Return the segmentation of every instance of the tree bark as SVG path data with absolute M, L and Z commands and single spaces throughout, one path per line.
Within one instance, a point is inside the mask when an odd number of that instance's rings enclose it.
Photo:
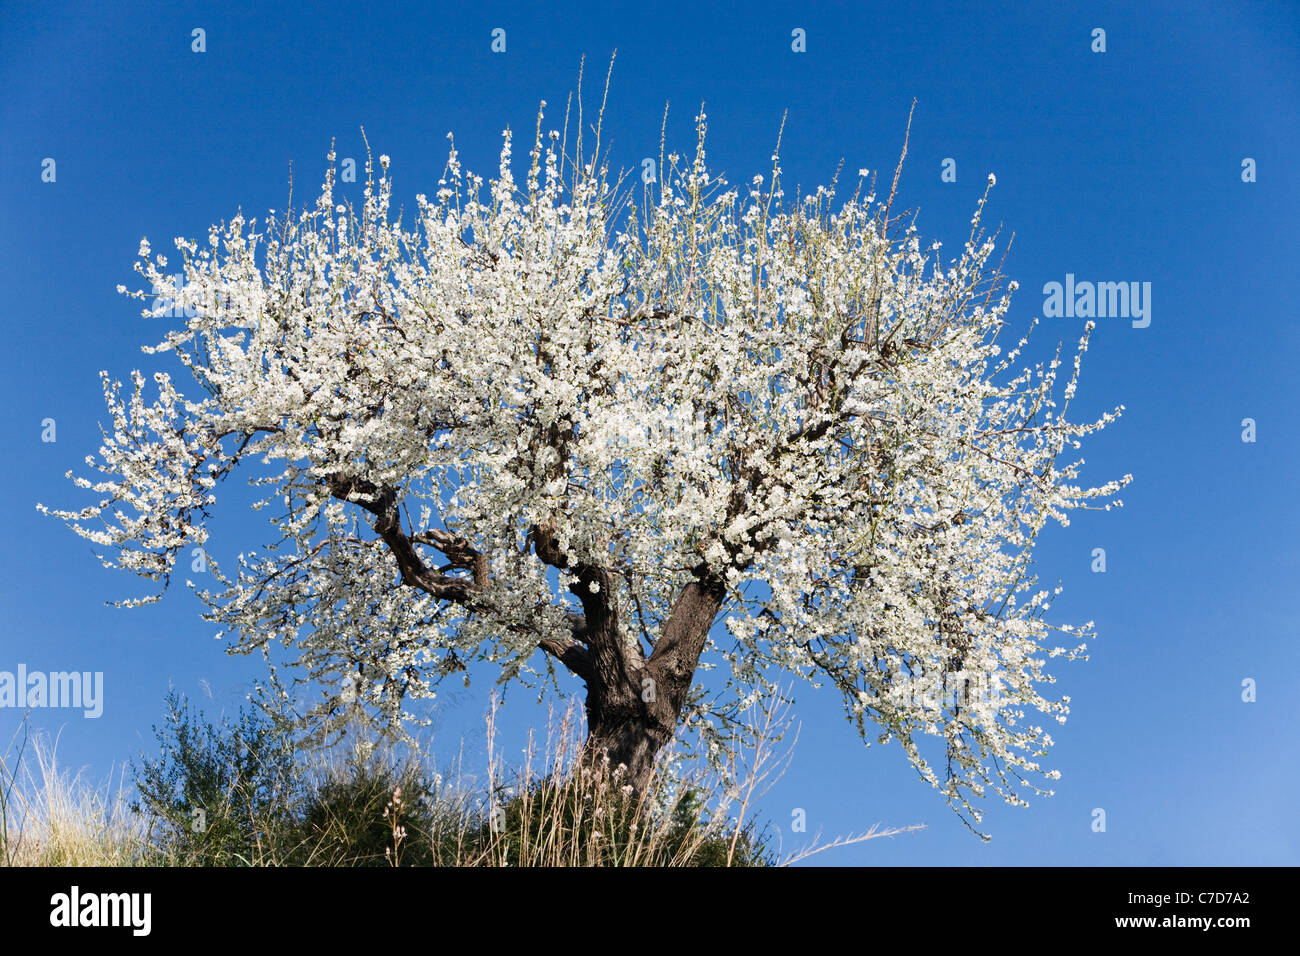
M 622 700 L 611 700 L 612 695 L 593 692 L 589 689 L 587 699 L 588 735 L 584 748 L 582 765 L 603 774 L 607 772 L 617 778 L 615 782 L 622 786 L 629 785 L 638 791 L 644 790 L 649 781 L 657 754 L 672 738 L 675 726 L 666 725 L 637 700 L 630 707 Z
M 687 585 L 674 603 L 651 657 L 640 661 L 635 653 L 608 655 L 609 668 L 596 667 L 587 678 L 588 737 L 584 754 L 584 765 L 598 769 L 607 758 L 611 773 L 622 764 L 621 785 L 630 785 L 640 792 L 648 784 L 657 754 L 674 738 L 709 631 L 726 594 L 720 580 L 706 578 Z M 587 634 L 588 646 L 594 649 L 609 642 L 630 648 L 616 631 Z

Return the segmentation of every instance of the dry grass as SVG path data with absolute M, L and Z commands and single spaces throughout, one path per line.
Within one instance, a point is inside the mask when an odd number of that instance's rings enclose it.
M 140 821 L 129 812 L 121 775 L 115 788 L 110 780 L 98 786 L 87 781 L 81 773 L 73 774 L 59 767 L 56 757 L 57 742 L 44 737 L 27 738 L 23 727 L 0 758 L 0 863 L 12 866 L 130 866 L 140 863 L 145 846 L 145 833 Z

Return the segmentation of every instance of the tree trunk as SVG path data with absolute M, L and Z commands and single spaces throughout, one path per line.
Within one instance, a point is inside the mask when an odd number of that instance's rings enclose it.
M 697 581 L 687 586 L 676 601 L 648 660 L 625 651 L 626 645 L 611 631 L 586 634 L 597 665 L 586 675 L 588 736 L 583 759 L 584 766 L 599 768 L 607 757 L 610 773 L 623 764 L 622 782 L 642 792 L 648 782 L 658 753 L 672 740 L 684 708 L 701 652 L 725 593 L 720 581 Z M 612 646 L 619 646 L 620 653 L 601 654 Z
M 573 574 L 570 590 L 582 604 L 583 613 L 572 618 L 572 640 L 547 639 L 540 645 L 586 683 L 588 735 L 582 758 L 584 767 L 599 769 L 607 758 L 610 773 L 624 765 L 623 779 L 638 791 L 645 790 L 658 752 L 672 739 L 684 708 L 701 653 L 726 592 L 722 578 L 702 564 L 674 602 L 648 658 L 639 640 L 626 638 L 620 626 L 615 591 L 618 581 L 608 570 L 592 564 L 572 565 L 558 546 L 552 525 L 535 525 L 529 533 L 536 555 L 546 564 Z
M 664 723 L 645 711 L 617 714 L 613 714 L 593 706 L 589 694 L 588 705 L 589 730 L 584 752 L 583 765 L 603 773 L 603 764 L 607 757 L 609 774 L 618 774 L 618 786 L 630 785 L 638 791 L 644 790 L 649 780 L 657 754 L 672 738 L 675 727 Z M 620 764 L 627 769 L 620 773 Z

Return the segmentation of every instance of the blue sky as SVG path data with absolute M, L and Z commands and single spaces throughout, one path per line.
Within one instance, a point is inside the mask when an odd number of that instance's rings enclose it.
M 832 692 L 798 689 L 801 736 L 793 764 L 761 808 L 786 834 L 795 807 L 826 837 L 870 827 L 926 824 L 927 830 L 819 856 L 835 864 L 1300 864 L 1296 586 L 1297 287 L 1300 130 L 1300 6 L 1289 3 L 704 5 L 307 4 L 8 4 L 0 8 L 0 315 L 9 338 L 0 385 L 5 465 L 0 510 L 0 669 L 104 671 L 105 712 L 98 720 L 55 709 L 35 712 L 32 724 L 58 734 L 60 759 L 99 778 L 151 743 L 169 681 L 215 711 L 235 706 L 262 664 L 224 655 L 192 596 L 178 590 L 159 606 L 120 612 L 104 602 L 139 593 L 139 581 L 101 568 L 87 544 L 33 506 L 81 506 L 82 496 L 61 476 L 98 447 L 99 368 L 124 378 L 159 334 L 114 287 L 127 283 L 142 235 L 160 251 L 234 213 L 284 209 L 290 163 L 302 198 L 318 183 L 332 138 L 341 156 L 364 156 L 358 127 L 392 162 L 399 202 L 434 188 L 452 130 L 467 168 L 493 173 L 504 126 L 529 133 L 541 98 L 558 126 L 583 53 L 591 89 L 618 48 L 604 131 L 617 167 L 656 154 L 665 101 L 670 144 L 689 150 L 694 112 L 707 102 L 710 165 L 736 182 L 766 170 L 784 113 L 783 169 L 807 191 L 844 167 L 893 170 L 912 98 L 917 100 L 899 203 L 919 210 L 920 233 L 957 251 L 989 171 L 998 177 L 985 217 L 1016 237 L 1005 270 L 1021 284 L 1009 317 L 1018 331 L 1042 313 L 1044 283 L 1081 280 L 1151 282 L 1151 325 L 1100 318 L 1074 407 L 1084 417 L 1124 403 L 1126 415 L 1084 448 L 1091 483 L 1132 472 L 1121 512 L 1078 515 L 1069 528 L 1046 531 L 1036 562 L 1042 584 L 1063 583 L 1055 620 L 1098 623 L 1091 661 L 1055 667 L 1074 709 L 1048 762 L 1063 771 L 1056 795 L 1019 810 L 990 803 L 981 844 L 892 748 L 862 747 Z M 481 724 L 491 684 L 483 680 L 439 705 L 435 750 L 448 754 Z M 540 717 L 529 693 L 511 692 L 502 729 L 508 751 Z M 216 545 L 236 550 L 263 544 L 262 525 L 226 511 Z M 1077 341 L 1083 319 L 1042 320 L 1038 348 Z M 8 741 L 19 715 L 0 708 L 0 737 Z M 956 159 L 957 182 L 940 182 L 943 159 Z M 1096 547 L 1106 548 L 1107 573 L 1089 570 Z M 57 442 L 41 442 L 44 418 L 57 420 Z M 206 53 L 191 52 L 192 29 L 206 30 Z M 806 30 L 807 52 L 791 51 L 792 29 Z M 1256 420 L 1257 441 L 1242 442 L 1242 419 Z M 496 27 L 506 30 L 506 53 L 489 49 Z M 1106 30 L 1106 52 L 1091 51 L 1093 29 Z M 1245 157 L 1256 161 L 1257 182 L 1241 181 Z M 1241 701 L 1245 678 L 1257 681 L 1257 701 Z M 1106 832 L 1092 831 L 1093 809 L 1106 809 Z M 56 181 L 42 182 L 44 159 L 55 159 Z

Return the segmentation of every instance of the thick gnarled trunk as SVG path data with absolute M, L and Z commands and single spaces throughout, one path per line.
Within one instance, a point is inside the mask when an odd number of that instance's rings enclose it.
M 644 789 L 649 781 L 657 754 L 672 738 L 674 729 L 643 715 L 630 715 L 625 717 L 604 719 L 596 724 L 589 724 L 588 738 L 585 745 L 583 764 L 597 770 L 603 775 L 607 770 L 611 778 L 620 786 L 630 785 L 639 791 Z M 607 758 L 608 766 L 602 766 Z
M 638 790 L 644 789 L 659 751 L 672 739 L 683 710 L 707 636 L 725 597 L 723 580 L 703 564 L 676 598 L 648 657 L 640 641 L 626 637 L 620 624 L 616 594 L 618 579 L 606 569 L 592 564 L 573 564 L 558 546 L 552 525 L 536 525 L 529 534 L 535 553 L 544 563 L 573 574 L 570 590 L 582 604 L 583 614 L 573 615 L 571 640 L 547 639 L 540 646 L 586 683 L 588 736 L 583 755 L 583 765 L 598 769 L 607 757 L 610 772 L 625 766 L 623 779 Z
M 588 734 L 584 756 L 585 765 L 597 767 L 607 758 L 611 773 L 623 765 L 622 780 L 640 791 L 647 785 L 657 755 L 672 738 L 681 716 L 707 636 L 725 595 L 720 580 L 697 580 L 688 585 L 677 599 L 648 659 L 636 644 L 629 643 L 620 635 L 612 608 L 612 592 L 605 591 L 603 627 L 586 627 L 585 636 L 591 667 L 586 675 Z M 584 604 L 590 623 L 595 602 Z

